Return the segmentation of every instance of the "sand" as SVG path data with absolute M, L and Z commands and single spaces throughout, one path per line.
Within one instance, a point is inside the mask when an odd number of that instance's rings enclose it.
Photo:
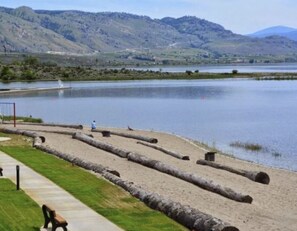
M 187 204 L 204 212 L 230 223 L 243 231 L 259 230 L 260 231 L 297 231 L 297 173 L 279 169 L 267 167 L 245 161 L 240 160 L 221 154 L 216 154 L 216 162 L 244 170 L 263 171 L 269 174 L 270 178 L 270 185 L 265 185 L 254 182 L 244 177 L 235 174 L 205 166 L 197 165 L 196 160 L 204 158 L 205 149 L 183 138 L 164 133 L 149 131 L 129 131 L 126 129 L 108 129 L 112 130 L 135 134 L 157 138 L 159 140 L 158 145 L 171 150 L 181 153 L 190 157 L 190 161 L 180 160 L 148 147 L 136 143 L 136 140 L 121 137 L 113 135 L 110 137 L 102 137 L 101 133 L 92 133 L 95 139 L 109 143 L 115 146 L 140 153 L 154 159 L 162 161 L 186 171 L 193 173 L 244 194 L 248 194 L 254 198 L 252 204 L 241 203 L 230 200 L 217 194 L 206 191 L 194 185 L 173 177 L 131 162 L 112 154 L 95 148 L 77 140 L 73 139 L 69 136 L 43 132 L 37 132 L 47 138 L 45 144 L 62 152 L 70 154 L 97 163 L 107 166 L 120 172 L 121 178 L 131 181 L 149 191 L 157 192 L 161 195 L 183 204 Z M 19 129 L 53 130 L 74 131 L 76 130 L 54 127 L 45 127 L 18 125 Z M 90 128 L 85 128 L 84 132 L 90 134 Z M 12 127 L 10 124 L 5 126 Z

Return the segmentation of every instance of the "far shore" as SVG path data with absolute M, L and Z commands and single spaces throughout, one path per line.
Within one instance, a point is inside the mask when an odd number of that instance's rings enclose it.
M 71 87 L 53 87 L 51 88 L 35 88 L 19 89 L 9 89 L 1 90 L 0 88 L 0 95 L 11 95 L 23 93 L 37 92 L 46 91 L 57 91 L 62 90 L 71 89 Z

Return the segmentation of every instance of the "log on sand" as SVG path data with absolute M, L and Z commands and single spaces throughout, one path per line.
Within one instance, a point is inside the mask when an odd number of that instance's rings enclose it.
M 248 195 L 243 195 L 234 191 L 230 188 L 225 187 L 202 178 L 195 174 L 183 171 L 173 166 L 163 163 L 160 161 L 154 160 L 142 155 L 135 153 L 129 153 L 128 156 L 128 160 L 138 163 L 147 167 L 152 168 L 159 171 L 183 180 L 193 184 L 201 188 L 221 195 L 227 198 L 240 202 L 248 203 L 252 203 L 252 197 Z
M 17 121 L 17 124 L 21 125 L 42 126 L 59 127 L 69 128 L 78 129 L 82 130 L 83 129 L 83 125 L 76 125 L 66 124 L 62 124 L 46 123 L 37 123 L 25 122 L 21 122 Z M 13 122 L 6 122 L 3 124 L 13 124 Z
M 193 231 L 240 231 L 235 227 L 229 224 L 208 214 L 202 212 L 189 206 L 186 206 L 163 197 L 158 194 L 149 192 L 137 186 L 130 182 L 125 181 L 120 178 L 106 172 L 105 171 L 102 175 L 108 180 L 117 185 L 121 187 L 127 191 L 132 195 L 137 198 L 151 208 L 159 211 L 163 213 L 169 217 Z
M 45 141 L 45 137 L 43 136 L 41 136 L 34 132 L 25 130 L 15 129 L 5 128 L 1 128 L 0 131 L 4 133 L 13 134 L 28 136 L 29 137 L 34 138 L 38 137 L 39 139 L 35 141 L 37 142 L 44 143 Z M 34 147 L 35 140 L 33 141 L 33 145 Z
M 245 177 L 253 181 L 264 184 L 269 184 L 270 180 L 270 178 L 268 174 L 264 172 L 250 171 L 245 170 L 237 169 L 227 166 L 212 162 L 203 160 L 197 160 L 197 164 L 210 166 L 211 167 L 228 171 Z
M 36 145 L 35 148 L 56 156 L 67 161 L 85 169 L 94 171 L 94 172 L 102 174 L 103 172 L 107 172 L 117 176 L 120 177 L 120 173 L 117 171 L 101 165 L 90 162 L 84 160 L 69 154 L 66 154 L 51 148 L 47 146 L 40 145 Z
M 131 152 L 123 149 L 117 148 L 109 144 L 102 142 L 96 140 L 82 133 L 76 133 L 74 134 L 73 134 L 72 138 L 79 140 L 88 144 L 95 147 L 103 150 L 114 154 L 118 156 L 123 158 L 127 158 L 127 155 Z
M 112 131 L 108 131 L 110 132 L 110 134 L 124 137 L 128 138 L 132 138 L 133 139 L 145 141 L 151 143 L 156 143 L 159 141 L 155 138 L 147 137 L 133 134 L 125 133 L 116 132 Z M 92 129 L 93 132 L 98 132 L 103 133 L 101 132 L 105 131 L 107 130 Z
M 118 148 L 106 143 L 98 141 L 84 134 L 80 133 L 75 133 L 72 137 L 95 147 L 117 155 L 123 158 L 128 158 L 128 160 L 145 166 L 159 171 L 178 178 L 191 183 L 206 190 L 216 193 L 233 200 L 240 202 L 251 203 L 253 199 L 248 195 L 243 195 L 232 190 L 232 189 L 215 184 L 196 175 L 191 173 L 185 172 L 177 168 L 161 162 L 156 160 L 151 159 L 142 155 Z
M 41 145 L 41 143 L 36 142 L 35 148 L 53 155 L 84 168 L 101 174 L 104 178 L 128 191 L 129 193 L 143 202 L 148 206 L 153 209 L 159 211 L 188 228 L 194 231 L 239 231 L 237 228 L 223 221 L 212 216 L 202 212 L 189 206 L 186 206 L 163 197 L 155 193 L 148 192 L 144 190 L 130 182 L 125 181 L 120 178 L 120 174 L 116 171 L 104 166 L 86 161 L 68 154 L 63 153 L 49 147 Z M 39 136 L 35 132 L 34 140 L 41 140 Z M 19 134 L 24 134 L 19 130 L 18 130 Z M 8 132 L 12 132 L 10 129 Z
M 185 156 L 179 153 L 169 150 L 166 149 L 160 146 L 150 144 L 146 143 L 145 143 L 138 141 L 137 144 L 140 144 L 145 146 L 150 147 L 154 149 L 158 150 L 164 153 L 179 159 L 186 160 L 190 160 L 189 156 Z
M 29 129 L 25 129 L 28 131 L 40 132 L 45 133 L 53 133 L 57 134 L 66 135 L 73 136 L 74 133 L 75 135 L 75 131 L 67 131 L 51 130 L 45 130 Z

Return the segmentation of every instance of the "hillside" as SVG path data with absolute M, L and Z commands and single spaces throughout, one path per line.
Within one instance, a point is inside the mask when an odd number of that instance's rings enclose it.
M 250 38 L 247 36 L 237 35 L 217 24 L 195 17 L 187 16 L 175 19 L 175 18 L 152 19 L 146 16 L 141 16 L 124 13 L 92 13 L 76 11 L 59 11 L 33 10 L 27 7 L 22 7 L 15 9 L 11 9 L 2 7 L 0 10 L 0 49 L 4 50 L 3 45 L 8 52 L 58 53 L 63 52 L 77 54 L 86 54 L 102 52 L 113 52 L 128 51 L 133 52 L 146 51 L 150 52 L 157 51 L 176 52 L 179 50 L 190 49 L 194 56 L 199 54 L 214 57 L 240 55 L 241 56 L 256 56 L 267 55 L 272 56 L 291 55 L 297 52 L 297 42 L 284 38 L 275 37 L 263 38 Z M 144 58 L 149 60 L 152 55 Z
M 277 26 L 273 27 L 270 27 L 256 32 L 248 35 L 250 37 L 259 38 L 263 38 L 271 36 L 278 36 L 285 37 L 292 40 L 297 41 L 297 29 L 283 26 Z

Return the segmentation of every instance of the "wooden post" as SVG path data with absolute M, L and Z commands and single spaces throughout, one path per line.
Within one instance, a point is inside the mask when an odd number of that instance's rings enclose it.
M 18 164 L 16 167 L 16 189 L 19 190 L 20 188 L 20 173 L 19 175 L 20 171 L 20 168 Z
M 206 153 L 205 154 L 205 160 L 210 161 L 215 161 L 215 153 L 217 152 L 208 152 Z

